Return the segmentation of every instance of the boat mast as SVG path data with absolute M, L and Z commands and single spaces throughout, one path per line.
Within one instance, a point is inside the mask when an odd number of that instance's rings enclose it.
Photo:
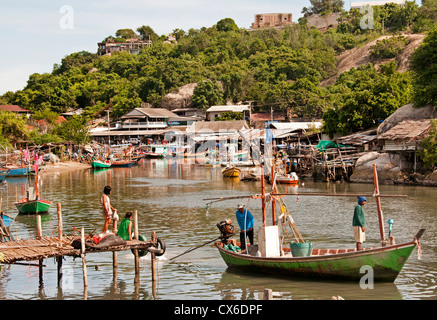
M 376 164 L 373 164 L 374 181 L 375 189 L 375 194 L 378 216 L 380 231 L 381 242 L 382 246 L 386 246 L 386 239 L 385 235 L 383 217 L 383 213 L 381 209 L 381 204 L 380 200 L 379 187 L 377 172 L 376 168 Z

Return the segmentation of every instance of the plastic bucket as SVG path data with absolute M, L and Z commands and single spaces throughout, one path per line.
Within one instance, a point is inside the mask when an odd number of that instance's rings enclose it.
M 290 244 L 290 249 L 293 256 L 294 257 L 306 257 L 311 255 L 313 247 L 312 243 L 309 241 L 304 242 L 306 243 L 297 243 L 293 241 Z

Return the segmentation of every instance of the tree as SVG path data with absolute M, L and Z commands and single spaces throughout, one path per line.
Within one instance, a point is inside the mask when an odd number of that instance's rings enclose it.
M 197 85 L 193 92 L 192 101 L 192 105 L 203 108 L 205 110 L 209 108 L 210 106 L 219 104 L 223 103 L 223 94 L 217 82 L 209 80 L 205 80 Z
M 419 48 L 412 54 L 411 61 L 411 68 L 414 72 L 413 76 L 414 94 L 413 100 L 416 107 L 421 107 L 430 104 L 437 106 L 437 28 L 436 28 L 428 34 Z
M 139 36 L 131 29 L 120 29 L 115 32 L 116 37 L 120 37 L 126 39 L 135 38 Z
M 314 14 L 328 14 L 330 13 L 343 12 L 344 2 L 343 0 L 310 0 L 311 5 L 309 8 L 305 7 L 302 9 L 302 13 L 304 13 L 304 16 L 307 17 Z
M 218 21 L 216 26 L 218 31 L 225 31 L 225 32 L 238 30 L 238 27 L 233 19 L 229 18 L 225 18 L 219 21 Z
M 424 166 L 428 168 L 437 165 L 437 120 L 431 120 L 431 126 L 427 137 L 422 140 L 421 145 L 422 149 L 419 152 L 419 157 L 423 160 Z
M 87 118 L 79 115 L 75 115 L 70 118 L 68 122 L 64 122 L 58 127 L 53 131 L 58 135 L 64 139 L 64 141 L 71 141 L 77 144 L 84 144 L 90 141 L 91 139 L 88 132 L 88 128 L 86 124 L 87 122 Z
M 144 25 L 140 27 L 135 30 L 139 33 L 142 40 L 150 40 L 153 42 L 157 41 L 160 38 L 150 26 L 144 26 Z
M 19 141 L 27 140 L 29 135 L 25 121 L 23 118 L 18 116 L 11 112 L 7 111 L 0 111 L 0 144 L 3 145 L 9 146 Z

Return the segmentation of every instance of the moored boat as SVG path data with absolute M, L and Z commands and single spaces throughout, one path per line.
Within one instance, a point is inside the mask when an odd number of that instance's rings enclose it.
M 241 170 L 239 168 L 233 167 L 228 167 L 224 169 L 223 168 L 222 173 L 224 177 L 239 177 Z
M 296 173 L 294 172 L 289 173 L 291 174 L 280 175 L 276 175 L 276 182 L 282 184 L 297 184 L 299 183 L 299 179 Z
M 111 166 L 114 167 L 132 167 L 136 162 L 136 160 L 115 160 L 111 162 Z
M 28 198 L 24 198 L 19 201 L 14 203 L 19 212 L 19 214 L 39 214 L 48 212 L 52 204 L 53 203 L 47 200 L 42 199 L 38 199 L 30 200 Z
M 93 160 L 91 164 L 94 169 L 98 169 L 107 168 L 111 167 L 111 162 L 109 161 L 107 161 Z

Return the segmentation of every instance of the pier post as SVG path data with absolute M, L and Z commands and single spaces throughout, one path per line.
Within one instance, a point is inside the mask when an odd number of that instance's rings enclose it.
M 113 251 L 113 278 L 115 283 L 117 276 L 117 269 L 118 265 L 117 252 L 115 251 Z M 113 233 L 117 233 L 118 225 L 117 227 L 118 222 L 117 218 L 114 218 L 113 220 L 113 224 L 112 231 Z
M 57 203 L 57 209 L 58 227 L 58 237 L 61 245 L 62 247 L 63 233 L 63 227 L 62 216 L 61 203 Z
M 83 277 L 84 287 L 85 291 L 87 286 L 88 286 L 87 277 L 86 263 L 85 248 L 85 241 L 84 228 L 81 228 L 81 251 L 82 265 Z
M 152 281 L 155 282 L 156 280 L 156 254 L 153 252 L 151 252 L 151 263 L 152 277 Z M 151 242 L 153 243 L 157 243 L 157 239 L 155 231 L 152 231 L 151 236 Z
M 41 239 L 42 237 L 42 228 L 41 219 L 41 215 L 37 214 L 36 219 L 37 217 L 37 234 L 36 239 Z
M 139 266 L 139 254 L 138 249 L 134 249 L 133 251 L 135 259 L 135 282 L 138 282 L 139 280 L 140 267 Z M 134 239 L 137 240 L 139 239 L 138 230 L 138 214 L 137 210 L 134 210 L 133 213 L 134 219 L 133 217 L 134 223 Z

